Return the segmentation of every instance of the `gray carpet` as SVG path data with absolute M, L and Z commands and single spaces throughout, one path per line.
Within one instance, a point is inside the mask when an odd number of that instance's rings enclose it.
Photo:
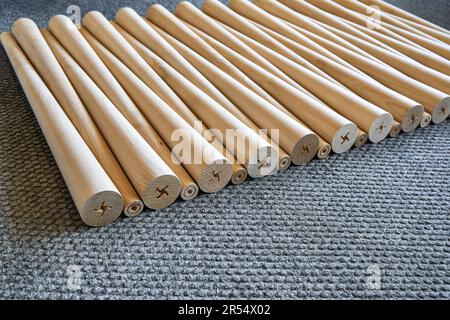
M 134 219 L 122 219 L 107 227 L 92 229 L 83 225 L 3 49 L 0 51 L 0 298 L 149 298 L 265 298 L 289 299 L 306 298 L 408 298 L 429 298 L 448 299 L 450 295 L 449 263 L 450 199 L 450 122 L 424 129 L 341 155 L 334 155 L 325 161 L 315 161 L 304 167 L 294 167 L 279 175 L 259 180 L 251 180 L 240 186 L 230 186 L 216 194 L 202 194 L 193 202 L 177 202 L 169 208 L 158 212 L 148 211 Z M 31 17 L 43 27 L 52 15 L 62 13 L 73 1 L 40 1 L 8 0 L 0 2 L 0 31 L 8 30 L 14 20 L 22 16 Z M 395 2 L 450 29 L 448 1 L 404 0 Z M 78 1 L 84 13 L 92 8 L 110 15 L 120 7 L 128 5 L 143 13 L 150 1 Z M 176 1 L 160 1 L 172 8 Z

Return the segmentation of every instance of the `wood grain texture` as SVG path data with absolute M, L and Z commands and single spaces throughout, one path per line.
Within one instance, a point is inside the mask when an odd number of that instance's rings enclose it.
M 389 133 L 393 119 L 392 115 L 373 104 L 363 99 L 354 93 L 323 78 L 266 47 L 233 29 L 227 29 L 256 51 L 268 59 L 292 78 L 325 102 L 329 106 L 346 118 L 368 132 L 370 141 L 376 143 L 381 141 L 386 138 Z
M 332 150 L 332 149 L 331 145 L 324 140 L 322 139 L 324 138 L 319 137 L 319 146 L 317 152 L 317 158 L 321 160 L 328 158 Z
M 201 121 L 188 107 L 176 94 L 169 86 L 168 95 L 172 95 L 174 96 L 173 100 L 179 99 L 180 103 L 168 105 L 187 122 L 209 142 L 213 146 L 224 155 L 228 162 L 232 164 L 232 177 L 231 182 L 234 184 L 240 184 L 247 178 L 247 170 L 237 161 L 233 155 L 223 144 L 221 139 L 215 135 L 214 130 L 209 130 Z M 110 22 L 120 33 L 138 52 L 145 60 L 145 53 L 149 49 L 142 44 L 114 22 Z
M 382 19 L 378 24 L 382 27 L 375 30 L 387 34 L 386 29 L 402 37 L 406 43 L 405 39 L 410 41 L 428 50 L 446 58 L 450 60 L 450 48 L 447 44 L 440 41 L 436 41 L 420 31 L 402 23 L 401 22 L 386 15 L 385 16 L 381 10 L 380 15 Z M 349 9 L 359 14 L 367 20 L 369 18 L 367 15 L 368 6 L 360 2 L 353 0 L 334 0 L 344 7 Z
M 198 184 L 201 190 L 208 193 L 217 192 L 225 187 L 231 179 L 231 164 L 195 130 L 174 111 L 155 93 L 149 88 L 128 68 L 105 47 L 90 34 L 85 33 L 85 36 L 94 50 L 144 114 L 153 126 L 159 133 L 172 151 L 176 150 L 179 141 L 175 139 L 174 134 L 177 130 L 182 130 L 182 139 L 189 140 L 184 151 L 184 155 L 174 154 L 171 162 L 181 162 Z M 201 159 L 194 159 L 195 155 L 201 155 Z
M 388 50 L 394 50 L 386 44 L 351 26 L 334 15 L 319 8 L 304 0 L 279 0 L 279 2 L 283 4 L 299 14 L 303 17 L 309 17 L 314 24 L 318 21 L 334 27 L 358 37 L 375 44 Z M 295 21 L 289 21 L 291 22 L 295 24 Z
M 360 71 L 344 60 L 340 58 L 291 28 L 285 24 L 275 19 L 269 14 L 256 6 L 249 1 L 231 1 L 229 2 L 230 9 L 220 4 L 219 5 L 217 0 L 205 0 L 204 9 L 211 7 L 215 9 L 207 12 L 220 21 L 248 36 L 259 41 L 270 48 L 280 53 L 273 44 L 273 40 L 267 39 L 264 43 L 257 33 L 261 34 L 257 28 L 247 21 L 244 17 L 273 29 L 291 39 L 298 42 L 311 49 L 321 53 L 338 62 L 360 73 Z M 216 4 L 212 6 L 209 4 Z
M 439 31 L 445 33 L 450 34 L 450 31 L 447 30 L 415 15 L 393 5 L 381 0 L 359 0 L 367 5 L 376 5 L 386 12 L 403 18 L 417 23 Z
M 345 7 L 334 1 L 328 0 L 307 0 L 312 4 L 328 12 L 348 21 L 355 23 L 367 29 L 368 21 L 365 16 L 351 10 Z M 398 41 L 403 42 L 409 45 L 425 51 L 432 52 L 392 31 L 382 26 L 377 24 L 377 30 L 374 30 L 376 33 L 383 34 L 398 40 Z
M 433 88 L 406 75 L 394 68 L 376 63 L 368 59 L 340 46 L 336 45 L 332 42 L 307 31 L 298 29 L 298 30 L 306 35 L 313 40 L 321 44 L 366 73 L 381 83 L 395 91 L 419 103 L 432 115 L 434 123 L 439 123 L 445 120 L 448 116 L 450 112 L 450 95 Z
M 130 8 L 123 8 L 117 12 L 115 22 L 127 32 L 147 47 L 152 50 L 176 70 L 227 110 L 237 117 L 247 125 L 253 128 L 257 128 L 248 117 L 243 113 L 199 72 L 194 68 L 151 27 L 150 22 L 141 17 Z M 279 150 L 280 158 L 280 164 L 287 164 L 291 162 L 284 151 Z M 242 171 L 241 168 L 233 167 Z M 177 107 L 180 108 L 179 104 Z
M 181 190 L 180 195 L 183 200 L 192 200 L 198 195 L 199 187 L 194 181 L 193 179 L 180 163 L 172 160 L 172 153 L 155 128 L 151 125 L 144 115 L 146 110 L 137 106 L 134 102 L 125 105 L 119 104 L 117 108 L 136 129 L 146 141 L 158 154 L 166 164 L 170 167 L 180 180 L 181 184 Z M 80 31 L 92 47 L 92 39 L 96 39 L 85 29 L 80 27 Z
M 98 12 L 92 11 L 85 15 L 83 22 L 83 27 L 87 29 L 93 35 L 105 46 L 120 59 L 151 89 L 163 99 L 168 105 L 182 105 L 183 103 L 180 98 L 172 94 L 170 88 L 152 68 L 150 68 L 146 62 L 120 34 L 102 14 Z
M 222 99 L 217 99 L 219 95 L 209 94 L 212 98 L 228 111 L 230 112 L 245 124 L 257 132 L 259 131 L 258 126 L 244 113 L 238 108 L 214 86 L 209 82 L 210 81 L 194 68 L 181 56 L 181 58 L 184 63 L 176 64 L 174 68 L 181 71 L 180 73 L 184 75 L 188 75 L 187 80 L 193 80 L 195 85 L 199 85 L 199 88 L 204 87 L 200 84 L 208 81 L 208 86 L 214 87 L 213 91 L 220 94 L 227 102 Z M 278 147 L 279 146 L 263 133 L 260 135 L 276 148 L 277 148 L 280 157 L 279 161 L 280 169 L 283 170 L 287 169 L 291 162 L 290 158 L 286 152 Z M 126 12 L 119 17 L 123 24 L 135 26 L 139 26 L 143 23 L 143 19 L 141 17 L 135 16 L 135 13 L 127 11 L 122 12 Z M 159 38 L 160 38 L 164 41 L 170 56 L 180 56 L 174 49 L 170 47 L 161 36 L 157 34 Z M 148 20 L 142 28 L 151 34 L 155 33 L 153 26 Z M 176 61 L 177 59 L 165 59 L 169 61 Z M 195 69 L 195 73 L 191 71 Z
M 111 223 L 118 218 L 122 211 L 124 204 L 123 199 L 118 190 L 57 102 L 11 34 L 6 32 L 1 34 L 1 41 L 25 93 L 52 153 L 80 215 L 84 223 L 91 226 L 100 226 Z
M 205 42 L 180 20 L 173 14 L 161 5 L 154 5 L 149 7 L 147 14 L 147 19 L 154 24 L 178 40 L 182 42 L 190 48 L 229 75 L 274 105 L 279 103 L 265 91 L 242 72 Z M 166 41 L 168 41 L 164 34 L 155 29 Z
M 258 83 L 277 99 L 286 109 L 329 143 L 331 144 L 334 152 L 339 153 L 347 151 L 353 144 L 356 137 L 356 126 L 327 106 L 304 93 L 268 72 L 218 41 L 197 29 L 196 32 L 209 43 L 225 57 Z M 345 137 L 344 142 L 340 137 Z
M 282 107 L 277 100 L 272 97 L 242 72 L 210 46 L 186 25 L 186 23 L 171 14 L 166 12 L 167 20 L 163 18 L 163 20 L 159 23 L 172 33 L 164 31 L 155 25 L 150 24 L 166 41 L 170 41 L 168 37 L 172 36 L 181 41 L 217 67 L 221 70 L 252 90 L 271 104 L 277 107 Z M 278 150 L 280 159 L 279 160 L 279 170 L 282 171 L 287 169 L 291 163 L 291 158 L 285 151 L 271 141 L 266 135 L 262 135 L 265 139 L 273 144 Z M 244 118 L 239 119 L 249 126 L 255 128 L 251 122 Z M 158 18 L 164 17 L 164 12 L 157 16 L 160 17 Z M 239 117 L 241 115 L 234 112 L 234 115 Z
M 186 78 L 218 103 L 229 110 L 235 108 L 231 101 L 226 97 L 199 72 L 192 66 L 174 49 L 152 28 L 147 24 L 145 20 L 130 8 L 122 8 L 117 13 L 114 21 L 138 40 L 154 52 L 161 58 Z
M 427 127 L 431 124 L 432 120 L 432 116 L 429 113 L 425 112 L 424 113 L 424 114 L 421 120 L 420 127 L 423 128 Z
M 368 141 L 368 134 L 360 129 L 361 128 L 358 128 L 357 137 L 354 144 L 355 148 L 360 148 L 365 145 Z
M 166 28 L 172 31 L 173 38 L 182 39 L 181 42 L 188 46 L 193 43 L 198 45 L 191 45 L 191 49 L 197 50 L 199 54 L 204 53 L 203 49 L 198 51 L 199 47 L 203 47 L 209 54 L 204 54 L 203 57 L 209 61 L 217 61 L 215 65 L 223 71 L 227 72 L 228 68 L 222 68 L 220 61 L 225 61 L 240 72 L 242 72 L 237 68 L 218 52 L 213 49 L 208 43 L 204 41 L 200 35 L 206 35 L 185 21 L 179 20 L 176 28 Z M 317 152 L 317 157 L 320 159 L 324 159 L 328 157 L 331 151 L 331 145 L 329 144 L 318 135 L 319 141 L 319 146 Z M 311 130 L 302 122 L 273 98 L 269 99 L 265 98 L 271 103 L 297 121 L 307 129 Z M 287 159 L 287 154 L 281 149 L 277 149 L 280 153 L 279 166 L 279 170 L 286 170 L 289 166 L 290 160 Z M 172 44 L 173 40 L 172 36 L 158 28 L 154 29 L 167 41 Z M 181 36 L 186 33 L 190 36 L 186 37 Z M 267 93 L 260 97 L 266 97 Z M 255 89 L 256 94 L 260 92 Z M 172 19 L 167 18 L 171 20 L 178 18 L 174 17 Z M 248 81 L 243 81 L 241 82 L 245 83 Z M 242 73 L 246 77 L 247 77 L 243 72 Z
M 70 55 L 54 38 L 50 37 L 46 39 L 55 56 L 73 85 L 84 104 L 93 118 L 118 159 L 127 175 L 146 206 L 152 209 L 160 209 L 168 206 L 176 200 L 181 190 L 180 180 L 155 151 L 143 138 L 74 59 Z
M 435 40 L 444 42 L 445 43 L 450 44 L 450 34 L 445 32 L 439 31 L 429 27 L 416 23 L 416 22 L 405 19 L 404 18 L 389 14 L 386 14 L 393 18 L 398 20 L 412 27 L 425 33 L 431 37 Z
M 330 27 L 328 27 L 330 30 L 362 48 L 367 52 L 380 59 L 388 65 L 417 80 L 448 94 L 450 93 L 450 76 L 428 67 L 408 57 L 400 56 L 388 50 L 379 47 L 368 42 Z
M 136 216 L 143 210 L 144 206 L 143 204 L 99 130 L 84 106 L 70 82 L 56 59 L 52 53 L 39 29 L 33 21 L 29 19 L 22 18 L 15 21 L 12 27 L 12 31 L 17 41 L 55 98 L 90 149 L 120 192 L 125 200 L 124 213 L 129 216 Z M 43 33 L 49 31 L 43 30 Z
M 366 16 L 366 19 L 370 18 L 374 13 L 376 8 L 376 13 L 379 17 L 381 25 L 389 29 L 393 26 L 397 27 L 405 31 L 411 32 L 421 37 L 431 40 L 435 41 L 432 37 L 418 29 L 417 29 L 394 18 L 380 9 L 374 7 L 368 6 L 362 2 L 358 1 L 350 0 L 334 0 L 338 3 L 347 8 Z
M 192 4 L 186 1 L 182 1 L 176 6 L 175 15 L 179 18 L 209 35 L 247 58 L 280 78 L 301 90 L 304 89 L 284 73 L 243 43 L 226 30 L 213 19 L 201 11 Z
M 407 56 L 429 67 L 449 75 L 450 73 L 450 61 L 433 53 L 422 50 L 414 46 L 408 45 L 396 39 L 370 29 L 345 19 L 339 17 L 319 8 L 308 2 L 303 0 L 281 0 L 282 3 L 299 13 L 306 15 L 316 23 L 320 22 L 330 27 L 332 27 L 348 34 L 371 43 L 376 46 L 383 48 L 404 57 Z
M 283 72 L 276 67 L 269 61 L 250 48 L 223 27 L 223 24 L 219 21 L 206 14 L 187 1 L 183 1 L 176 6 L 175 15 L 182 20 L 190 27 L 194 27 L 213 37 L 227 46 L 271 73 L 282 79 L 286 82 L 313 98 L 319 101 L 319 99 L 306 90 Z M 217 5 L 219 6 L 222 4 L 212 1 L 211 6 Z M 224 9 L 227 10 L 227 7 L 219 7 L 218 10 Z
M 390 132 L 389 135 L 391 138 L 395 138 L 395 137 L 399 136 L 402 130 L 402 126 L 399 122 L 395 121 L 394 121 Z
M 132 47 L 128 42 L 120 33 L 115 26 L 108 21 L 99 12 L 90 12 L 84 17 L 84 26 L 90 26 L 90 30 L 93 30 L 98 39 L 136 74 L 141 80 L 170 106 L 176 109 L 181 109 L 186 108 L 185 104 L 161 78 Z M 235 162 L 233 157 L 227 152 L 223 152 L 225 157 L 232 163 L 233 176 L 232 183 L 240 183 L 244 180 L 246 176 L 244 168 Z M 185 177 L 182 181 L 186 181 L 185 187 L 181 195 L 192 194 L 191 190 L 194 186 L 191 179 L 187 181 L 187 176 L 181 171 L 182 176 Z M 138 119 L 134 119 L 136 125 L 140 128 L 149 126 L 144 123 L 144 117 L 140 114 Z M 132 104 L 131 99 L 128 98 L 125 104 L 119 101 L 119 105 L 128 110 L 131 108 L 136 109 Z M 219 142 L 213 145 L 221 152 L 224 148 Z M 108 85 L 103 78 L 102 83 Z M 150 140 L 152 135 L 148 134 L 143 136 L 149 136 Z M 111 92 L 113 98 L 116 96 Z M 181 170 L 179 167 L 174 170 Z M 109 79 L 115 83 L 115 80 Z M 124 89 L 120 88 L 121 92 Z
M 434 39 L 422 36 L 412 32 L 393 25 L 391 25 L 385 22 L 382 22 L 382 26 L 396 33 L 401 35 L 417 44 L 421 45 L 421 47 L 425 48 L 434 53 L 447 59 L 450 59 L 450 50 L 449 45 L 440 41 L 437 41 Z
M 269 37 L 265 34 L 243 19 L 240 16 L 239 19 L 235 19 L 234 26 L 241 32 L 248 35 L 252 38 L 260 42 L 290 59 L 303 66 L 315 72 L 323 77 L 340 85 L 340 83 L 336 81 L 331 77 L 315 66 L 280 43 L 274 39 Z M 265 15 L 267 13 L 249 2 L 242 4 L 245 6 L 244 11 L 247 11 L 247 5 L 252 6 L 249 8 L 256 10 L 257 12 Z M 241 6 L 239 2 L 236 5 L 240 8 Z M 238 8 L 236 11 L 242 15 Z M 233 4 L 230 0 L 230 6 Z M 274 19 L 273 15 L 270 19 Z
M 84 18 L 86 27 L 91 25 L 91 30 L 94 30 L 95 34 L 102 43 L 110 50 L 136 74 L 141 80 L 170 106 L 177 109 L 183 109 L 187 107 L 184 103 L 160 77 L 133 48 L 123 37 L 117 29 L 102 16 L 98 13 L 92 12 Z M 228 152 L 223 153 L 233 165 L 233 183 L 240 183 L 245 175 L 244 168 L 235 162 Z M 137 15 L 134 11 L 128 8 L 124 8 L 117 13 L 117 17 L 124 15 L 127 17 Z M 141 22 L 145 29 L 148 27 L 140 16 L 137 22 Z M 224 150 L 223 146 L 216 142 L 215 147 L 219 150 Z M 168 49 L 170 54 L 173 50 Z
M 279 159 L 278 164 L 280 170 L 286 170 L 292 161 L 292 160 L 285 150 L 282 149 L 279 145 L 279 141 L 276 142 L 271 139 L 269 135 L 266 134 L 265 128 L 262 128 L 263 130 L 244 112 L 237 106 L 227 97 L 226 97 L 230 103 L 222 106 L 224 108 L 250 128 L 260 135 L 264 139 L 271 144 L 276 148 L 279 155 Z M 161 33 L 163 31 L 149 21 L 146 21 L 149 26 L 154 30 Z
M 366 33 L 372 37 L 381 41 L 387 44 L 398 52 L 402 53 L 422 64 L 434 69 L 447 75 L 450 75 L 450 61 L 447 59 L 433 53 L 425 51 L 413 46 L 404 43 L 398 40 L 385 35 L 363 27 L 350 21 L 346 21 L 346 23 L 358 30 Z
M 332 41 L 350 50 L 352 50 L 366 57 L 375 61 L 380 62 L 380 61 L 345 39 L 336 34 L 331 32 L 322 26 L 316 23 L 310 19 L 292 10 L 288 7 L 277 1 L 273 0 L 251 0 L 257 6 L 273 16 L 273 17 L 277 17 L 290 22 L 297 25 L 302 28 L 306 29 Z
M 317 73 L 331 81 L 336 82 L 336 84 L 340 85 L 339 83 L 322 71 L 278 42 L 269 38 L 262 32 L 240 16 L 235 12 L 221 4 L 220 2 L 216 3 L 212 0 L 211 4 L 213 9 L 214 10 L 210 11 L 210 4 L 205 2 L 204 11 L 211 15 L 214 19 L 233 27 L 241 32 L 246 34 L 262 43 L 268 47 L 280 53 L 303 66 Z M 218 10 L 222 10 L 223 14 L 216 15 L 212 14 Z M 222 20 L 220 19 L 224 16 L 226 19 Z M 255 7 L 259 10 L 259 8 Z

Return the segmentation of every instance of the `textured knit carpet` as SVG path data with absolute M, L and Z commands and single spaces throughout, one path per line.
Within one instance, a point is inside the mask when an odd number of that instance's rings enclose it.
M 308 298 L 429 298 L 448 299 L 450 295 L 449 263 L 450 243 L 450 121 L 357 150 L 311 163 L 304 167 L 294 167 L 276 176 L 247 182 L 240 186 L 230 186 L 216 194 L 202 194 L 192 202 L 178 202 L 161 212 L 147 211 L 135 219 L 121 219 L 110 226 L 94 229 L 83 225 L 31 110 L 4 52 L 0 51 L 0 298 L 150 298 L 283 298 L 287 299 Z M 13 20 L 23 16 L 32 18 L 42 27 L 53 14 L 64 13 L 70 4 L 78 4 L 84 13 L 95 8 L 110 17 L 121 6 L 131 6 L 142 14 L 152 1 L 43 1 L 5 0 L 0 2 L 0 31 L 9 30 Z M 406 0 L 394 3 L 450 29 L 448 1 Z M 172 9 L 177 1 L 159 1 Z

